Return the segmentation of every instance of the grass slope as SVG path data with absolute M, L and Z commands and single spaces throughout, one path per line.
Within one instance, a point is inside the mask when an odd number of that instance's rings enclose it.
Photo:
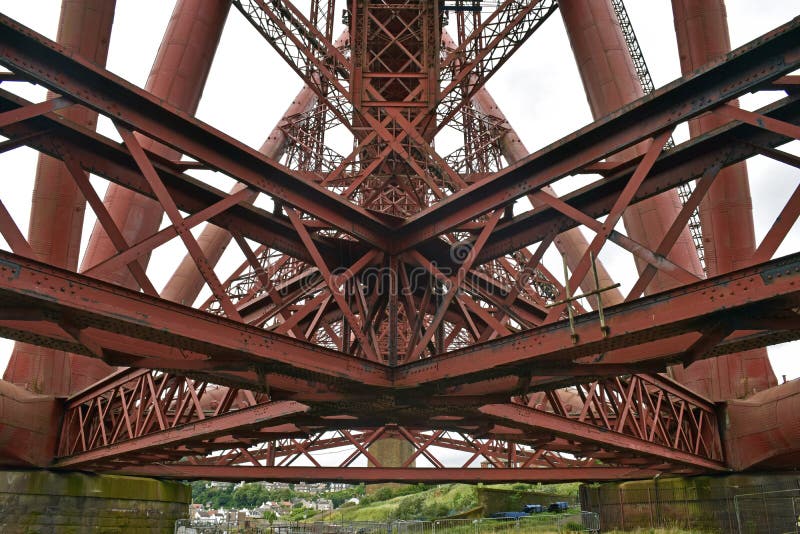
M 334 511 L 332 515 L 336 520 L 353 521 L 384 521 L 396 519 L 414 519 L 408 515 L 421 514 L 425 512 L 436 512 L 433 517 L 424 517 L 428 519 L 445 516 L 471 508 L 477 503 L 476 486 L 461 484 L 446 484 L 415 494 L 396 497 L 385 501 L 350 507 L 343 507 Z
M 479 505 L 476 486 L 465 484 L 445 484 L 415 494 L 399 496 L 387 500 L 356 506 L 339 508 L 331 514 L 338 520 L 351 521 L 382 521 L 402 519 L 436 519 L 460 513 L 474 508 Z M 517 484 L 501 484 L 484 486 L 488 488 L 521 491 L 535 491 L 553 494 L 554 498 L 574 494 L 577 490 L 577 484 L 564 484 L 544 485 L 515 483 Z

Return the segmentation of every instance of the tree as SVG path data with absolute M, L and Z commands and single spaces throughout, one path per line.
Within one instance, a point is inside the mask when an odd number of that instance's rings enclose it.
M 290 521 L 299 521 L 304 520 L 316 513 L 314 510 L 300 506 L 297 508 L 293 508 L 289 518 Z
M 271 526 L 272 524 L 278 517 L 276 513 L 272 510 L 265 510 L 263 514 L 263 518 L 267 520 Z
M 396 519 L 402 520 L 423 519 L 422 515 L 422 511 L 425 501 L 424 496 L 418 495 L 405 498 L 401 501 L 395 513 Z

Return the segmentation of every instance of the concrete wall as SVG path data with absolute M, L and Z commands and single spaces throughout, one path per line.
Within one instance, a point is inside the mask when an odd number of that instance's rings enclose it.
M 402 467 L 405 460 L 413 454 L 414 448 L 412 444 L 405 439 L 389 438 L 382 438 L 373 443 L 367 450 L 385 467 Z M 378 484 L 368 484 L 366 490 L 367 494 L 373 494 L 378 490 L 382 488 L 396 488 L 408 485 L 407 484 L 393 483 L 380 483 Z M 417 461 L 413 461 L 408 467 L 415 467 Z M 373 462 L 369 461 L 368 464 L 371 468 L 374 466 Z
M 791 504 L 795 496 L 800 497 L 800 473 L 749 474 L 741 473 L 729 475 L 686 477 L 664 477 L 635 481 L 582 485 L 580 491 L 582 509 L 599 513 L 602 531 L 615 529 L 630 530 L 641 528 L 684 528 L 706 532 L 737 532 L 738 526 L 735 496 L 757 494 L 758 507 L 749 506 L 744 510 L 745 520 L 752 521 L 753 517 L 765 527 L 752 532 L 766 533 L 774 531 L 766 527 L 767 515 L 772 519 L 777 532 L 781 531 L 777 515 L 786 515 L 785 522 L 795 523 Z M 771 500 L 778 506 L 770 507 Z M 743 501 L 740 496 L 740 509 Z
M 134 477 L 41 471 L 0 471 L 0 531 L 5 534 L 26 533 L 77 533 L 92 532 L 115 533 L 173 533 L 176 519 L 188 518 L 188 506 L 191 501 L 191 487 L 181 483 Z

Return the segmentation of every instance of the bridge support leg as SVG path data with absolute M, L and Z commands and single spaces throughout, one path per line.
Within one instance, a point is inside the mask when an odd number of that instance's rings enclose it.
M 402 467 L 404 461 L 412 455 L 414 451 L 413 445 L 404 439 L 390 438 L 384 438 L 377 441 L 369 447 L 369 453 L 384 467 Z M 405 484 L 393 483 L 383 483 L 379 484 L 370 484 L 367 489 L 367 493 L 372 493 L 383 487 L 396 487 L 405 486 Z M 409 467 L 415 467 L 416 462 L 412 462 Z M 369 462 L 370 467 L 374 465 L 373 462 Z
M 709 276 L 727 273 L 746 265 L 751 259 L 756 247 L 748 173 L 744 161 L 721 170 L 700 205 L 700 219 L 705 247 L 705 258 Z M 698 361 L 684 369 L 679 366 L 673 368 L 674 378 L 701 394 L 717 402 L 744 398 L 754 393 L 778 385 L 765 347 L 744 352 Z M 682 74 L 687 75 L 704 64 L 722 57 L 731 50 L 724 0 L 672 0 Z M 691 137 L 697 137 L 721 125 L 725 120 L 709 114 L 689 122 Z

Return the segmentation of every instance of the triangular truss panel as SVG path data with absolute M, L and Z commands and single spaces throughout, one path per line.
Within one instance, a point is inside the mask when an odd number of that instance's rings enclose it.
M 234 0 L 232 16 L 244 16 L 306 84 L 259 152 L 199 121 L 183 110 L 1 15 L 0 19 L 0 77 L 0 151 L 27 145 L 63 163 L 69 185 L 81 193 L 110 244 L 107 256 L 81 269 L 52 261 L 20 230 L 0 198 L 0 233 L 8 247 L 0 251 L 0 336 L 120 368 L 84 389 L 67 394 L 51 467 L 181 478 L 388 481 L 552 481 L 642 478 L 662 473 L 694 474 L 727 471 L 718 400 L 666 374 L 668 368 L 799 339 L 800 257 L 784 240 L 800 214 L 800 194 L 795 190 L 751 256 L 730 270 L 704 271 L 695 247 L 680 244 L 691 227 L 702 244 L 697 213 L 723 169 L 760 154 L 798 168 L 798 158 L 778 147 L 800 136 L 800 96 L 794 71 L 800 67 L 800 23 L 797 19 L 661 89 L 653 90 L 622 2 L 611 2 L 647 95 L 533 154 L 521 153 L 516 133 L 486 90 L 486 82 L 558 9 L 557 2 L 505 0 L 488 6 L 473 0 L 330 1 Z M 112 204 L 102 202 L 88 173 L 149 202 L 157 221 L 152 231 L 135 236 Z M 147 260 L 155 250 L 176 239 L 187 256 L 172 281 L 157 290 Z M 678 188 L 683 200 L 662 224 L 635 229 L 630 220 L 663 193 Z M 77 109 L 110 119 L 121 141 L 99 135 L 70 116 Z M 718 125 L 676 146 L 669 139 L 676 126 L 712 116 Z M 757 111 L 739 109 L 736 98 L 756 91 L 780 91 L 780 99 Z M 31 102 L 6 89 L 6 83 L 41 84 L 53 93 L 47 101 Z M 638 268 L 631 281 L 600 260 L 612 249 Z M 406 456 L 387 459 L 372 454 L 370 446 L 383 439 L 400 440 Z M 588 184 L 560 197 L 550 185 L 570 176 L 582 176 Z M 195 171 L 217 172 L 236 184 L 228 193 L 198 178 Z M 217 263 L 229 243 L 240 263 L 225 272 Z M 353 139 L 350 153 L 333 150 L 333 131 Z M 448 134 L 459 147 L 442 155 L 436 143 Z M 545 257 L 561 254 L 564 264 L 545 266 Z M 343 8 L 344 33 L 335 32 Z

